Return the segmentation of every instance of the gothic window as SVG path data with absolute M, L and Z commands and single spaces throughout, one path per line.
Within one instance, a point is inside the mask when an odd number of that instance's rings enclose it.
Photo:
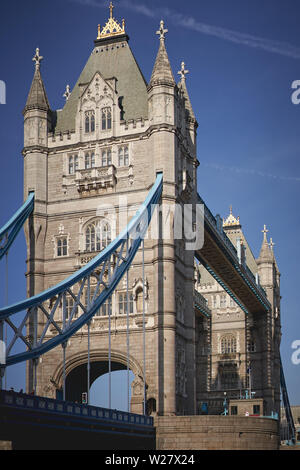
M 222 308 L 226 307 L 226 295 L 221 295 L 220 298 L 220 307 Z
M 221 354 L 236 353 L 237 350 L 236 339 L 234 336 L 230 335 L 225 335 L 221 340 Z
M 99 310 L 99 315 L 102 316 L 107 316 L 112 314 L 112 304 L 111 300 L 107 299 L 102 305 Z
M 74 302 L 75 304 L 73 297 L 69 296 L 66 296 L 65 301 L 65 318 L 66 320 L 69 319 L 72 313 L 74 306 Z M 75 310 L 73 317 L 76 317 L 78 314 L 78 307 L 76 307 Z
M 75 171 L 77 171 L 79 166 L 79 162 L 78 155 L 76 154 L 74 155 L 70 155 L 68 158 L 68 171 L 70 175 L 75 173 Z
M 95 156 L 94 152 L 87 152 L 85 155 L 85 169 L 95 168 Z
M 118 156 L 118 165 L 121 166 L 128 166 L 129 164 L 129 160 L 128 145 L 119 147 Z
M 112 163 L 111 149 L 103 149 L 101 155 L 101 166 L 110 166 Z
M 57 257 L 67 256 L 68 254 L 68 242 L 67 237 L 59 237 L 61 238 L 57 238 L 57 242 L 56 246 L 57 248 L 57 252 L 56 250 Z
M 217 297 L 215 294 L 212 298 L 212 306 L 213 308 L 217 308 Z
M 109 107 L 105 107 L 107 108 L 102 108 L 101 113 L 101 119 L 102 125 L 101 123 L 102 130 L 109 130 L 111 129 L 112 121 L 111 108 Z
M 230 298 L 230 307 L 234 307 L 235 306 L 235 302 L 231 296 Z
M 102 305 L 95 313 L 95 317 L 104 316 L 108 315 L 110 309 L 110 314 L 112 313 L 112 309 L 111 300 L 109 306 L 109 300 L 107 299 Z M 94 295 L 96 290 L 96 286 L 90 286 L 90 298 L 89 300 L 91 304 L 95 299 L 94 299 Z M 88 309 L 88 303 L 89 305 L 88 298 L 88 289 L 86 289 L 85 292 L 85 305 Z M 102 289 L 97 291 L 97 297 L 99 296 L 102 291 Z
M 121 292 L 123 293 L 119 293 L 118 301 L 119 307 L 119 313 L 120 315 L 127 314 L 127 292 Z M 130 290 L 128 293 L 128 301 L 129 299 L 128 306 L 128 313 L 131 314 L 133 313 L 133 294 Z
M 85 114 L 85 132 L 87 133 L 94 132 L 95 130 L 95 115 L 94 111 L 86 111 Z
M 111 241 L 111 229 L 109 224 L 107 221 L 99 220 L 94 222 L 93 222 L 87 226 L 85 233 L 85 250 L 91 252 L 96 251 L 100 251 L 106 247 Z

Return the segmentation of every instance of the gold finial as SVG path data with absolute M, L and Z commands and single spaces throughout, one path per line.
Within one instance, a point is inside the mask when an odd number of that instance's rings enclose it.
M 111 1 L 109 6 L 110 12 L 110 17 L 112 20 L 113 16 L 113 9 L 114 7 Z
M 237 219 L 232 213 L 232 205 L 230 205 L 230 213 L 226 220 L 223 219 L 223 227 L 235 226 L 240 225 L 240 219 L 238 215 Z
M 122 22 L 122 26 L 114 19 L 113 14 L 113 9 L 114 7 L 112 2 L 111 1 L 109 6 L 110 12 L 110 17 L 101 32 L 101 28 L 99 24 L 98 27 L 98 33 L 97 40 L 104 38 L 112 37 L 120 35 L 125 34 L 125 21 L 123 18 Z

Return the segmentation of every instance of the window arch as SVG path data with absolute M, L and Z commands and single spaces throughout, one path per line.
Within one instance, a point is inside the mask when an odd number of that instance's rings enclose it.
M 85 169 L 95 168 L 95 156 L 94 152 L 89 152 L 85 153 Z
M 85 132 L 87 133 L 94 132 L 95 130 L 95 112 L 93 111 L 86 111 L 85 114 Z
M 101 126 L 102 130 L 110 130 L 111 128 L 112 122 L 112 118 L 111 107 L 106 107 L 101 109 Z
M 232 335 L 225 335 L 227 336 L 223 336 L 221 340 L 221 354 L 236 353 L 237 351 L 237 345 L 236 338 Z
M 111 228 L 109 223 L 105 220 L 98 220 L 91 223 L 86 227 L 85 234 L 85 251 L 100 251 L 106 247 L 111 241 Z

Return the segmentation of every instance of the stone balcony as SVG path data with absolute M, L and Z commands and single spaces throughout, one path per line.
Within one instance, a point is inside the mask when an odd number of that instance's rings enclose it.
M 86 192 L 95 191 L 99 192 L 115 188 L 116 182 L 116 170 L 114 165 L 108 165 L 110 166 L 95 168 L 77 170 L 75 173 L 75 182 L 78 192 L 82 194 Z

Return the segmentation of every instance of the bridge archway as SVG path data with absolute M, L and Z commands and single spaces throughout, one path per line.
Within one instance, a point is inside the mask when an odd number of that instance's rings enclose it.
M 66 400 L 69 401 L 81 403 L 83 392 L 87 392 L 87 368 L 88 356 L 86 351 L 69 357 L 67 357 L 65 366 L 66 374 Z M 143 413 L 144 388 L 142 368 L 136 360 L 131 356 L 129 356 L 129 369 L 134 375 L 134 379 L 131 384 L 131 412 L 138 413 Z M 91 350 L 90 355 L 90 388 L 95 381 L 101 376 L 109 372 L 108 350 Z M 111 371 L 127 370 L 127 355 L 122 352 L 115 350 L 111 350 Z M 51 382 L 55 384 L 57 397 L 60 395 L 63 387 L 63 363 L 61 362 L 57 368 Z

